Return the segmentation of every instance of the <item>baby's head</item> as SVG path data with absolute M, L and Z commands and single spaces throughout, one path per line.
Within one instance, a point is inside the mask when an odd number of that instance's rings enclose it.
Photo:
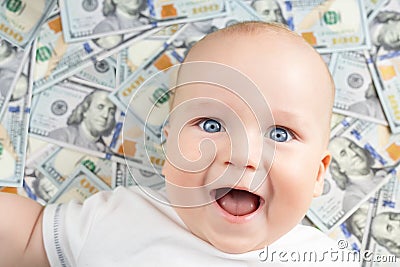
M 331 158 L 327 148 L 329 140 L 329 128 L 334 95 L 333 82 L 325 64 L 317 52 L 299 36 L 282 26 L 258 22 L 248 22 L 231 26 L 208 35 L 192 47 L 185 60 L 188 67 L 182 66 L 178 81 L 195 80 L 198 75 L 201 82 L 208 78 L 217 82 L 183 84 L 176 89 L 168 125 L 165 130 L 166 136 L 166 162 L 163 169 L 168 197 L 181 219 L 193 234 L 224 252 L 241 253 L 263 248 L 281 237 L 299 223 L 309 207 L 312 198 L 321 194 L 323 187 L 323 179 Z

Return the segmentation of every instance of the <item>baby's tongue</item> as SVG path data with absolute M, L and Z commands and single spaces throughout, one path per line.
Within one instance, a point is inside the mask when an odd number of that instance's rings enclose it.
M 244 190 L 240 190 L 232 189 L 227 193 L 223 196 L 219 198 L 219 196 L 223 194 L 228 190 L 224 189 L 217 189 L 217 196 L 218 200 L 217 201 L 220 206 L 229 213 L 236 216 L 242 216 L 253 212 L 257 209 L 259 202 L 259 197 L 249 192 Z M 221 191 L 225 191 L 222 194 Z

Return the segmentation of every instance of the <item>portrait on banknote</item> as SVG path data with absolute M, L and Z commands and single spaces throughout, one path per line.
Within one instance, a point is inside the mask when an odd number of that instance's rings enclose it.
M 251 6 L 259 15 L 262 20 L 266 22 L 275 22 L 285 24 L 287 24 L 286 20 L 283 15 L 282 9 L 277 0 L 254 0 L 252 1 L 251 2 Z
M 93 31 L 96 35 L 98 33 L 109 32 L 141 26 L 149 23 L 149 19 L 145 17 L 142 13 L 147 7 L 147 0 L 103 0 L 103 7 L 102 11 L 105 18 L 96 25 Z
M 330 140 L 329 149 L 332 154 L 332 161 L 329 169 L 332 179 L 340 189 L 345 191 L 343 198 L 342 209 L 346 212 L 350 210 L 370 193 L 385 177 L 387 173 L 383 168 L 374 168 L 374 159 L 367 150 L 361 147 L 352 140 L 345 137 L 335 137 Z
M 352 103 L 349 107 L 349 111 L 358 114 L 363 115 L 374 118 L 378 120 L 383 121 L 385 120 L 384 112 L 383 111 L 382 106 L 376 92 L 376 90 L 372 82 L 368 85 L 367 91 L 366 89 L 365 94 L 365 98 L 359 101 Z
M 364 232 L 369 223 L 368 218 L 371 214 L 374 205 L 376 205 L 372 196 L 371 198 L 366 201 L 355 211 L 342 223 L 330 231 L 328 235 L 333 239 L 339 242 L 339 240 L 346 240 L 347 248 L 355 251 L 359 251 L 365 248 L 363 240 Z
M 375 214 L 368 214 L 368 203 L 365 203 L 346 220 L 346 228 L 355 236 L 356 236 L 360 243 L 363 241 L 365 230 L 369 231 L 369 237 L 380 246 L 384 248 L 387 252 L 383 254 L 391 253 L 396 256 L 400 257 L 400 211 L 392 210 L 388 210 Z M 368 216 L 372 216 L 369 220 Z
M 400 50 L 400 2 L 396 0 L 387 1 L 387 5 L 382 7 L 382 8 L 375 16 L 370 23 L 370 31 L 372 43 L 375 49 L 375 54 L 387 54 L 387 53 Z
M 379 124 L 357 119 L 352 117 L 346 117 L 340 122 L 335 124 L 331 130 L 331 138 L 328 147 L 331 154 L 331 163 L 325 175 L 325 181 L 330 184 L 329 190 L 319 197 L 314 198 L 307 216 L 322 230 L 326 232 L 330 232 L 344 222 L 354 212 L 378 191 L 392 176 L 392 171 L 397 166 L 391 155 L 387 153 L 386 146 L 390 146 L 390 141 L 387 127 Z
M 379 245 L 383 247 L 389 252 L 399 257 L 400 257 L 400 211 L 386 211 L 379 213 L 373 217 L 371 221 L 370 232 L 371 236 Z
M 367 219 L 369 206 L 370 205 L 367 201 L 360 206 L 360 208 L 355 211 L 345 222 L 346 227 L 349 232 L 350 233 L 357 238 L 358 244 L 361 244 L 362 242 L 364 231 L 365 228 L 367 223 Z
M 104 91 L 95 90 L 84 98 L 83 101 L 76 106 L 68 118 L 66 127 L 59 128 L 54 130 L 49 133 L 49 137 L 75 145 L 102 152 L 107 152 L 108 148 L 102 136 L 109 136 L 113 130 L 116 122 L 115 118 L 116 108 L 115 104 L 108 99 L 108 93 Z M 54 111 L 57 112 L 57 106 L 54 106 Z
M 42 173 L 39 170 L 31 168 L 25 168 L 25 175 L 24 179 L 26 184 L 25 187 L 29 187 L 29 188 L 37 199 L 35 200 L 37 201 L 44 204 L 48 202 L 58 190 L 58 187 L 56 186 Z
M 20 69 L 22 61 L 24 56 L 24 50 L 19 50 L 15 47 L 6 41 L 1 39 L 0 44 L 0 99 L 4 98 L 8 94 L 11 89 L 12 91 L 13 82 L 16 77 L 14 76 L 18 75 L 18 69 Z M 27 91 L 28 84 L 27 79 L 25 75 L 21 75 L 17 81 L 17 86 L 20 91 Z

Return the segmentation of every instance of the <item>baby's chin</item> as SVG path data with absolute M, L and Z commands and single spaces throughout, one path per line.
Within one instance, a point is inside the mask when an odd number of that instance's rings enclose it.
M 255 242 L 254 241 L 254 237 L 249 237 L 241 236 L 239 237 L 233 237 L 219 238 L 215 240 L 208 240 L 209 243 L 220 251 L 231 254 L 240 254 L 263 249 L 270 244 L 265 240 L 259 243 Z

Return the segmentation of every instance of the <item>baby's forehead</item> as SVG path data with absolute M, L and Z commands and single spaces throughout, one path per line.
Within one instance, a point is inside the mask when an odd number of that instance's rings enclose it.
M 193 46 L 185 59 L 184 63 L 204 61 L 213 62 L 225 65 L 229 68 L 236 69 L 238 73 L 229 75 L 220 71 L 215 71 L 211 68 L 204 68 L 199 71 L 193 71 L 184 74 L 193 76 L 207 74 L 221 77 L 235 85 L 240 77 L 247 77 L 258 89 L 259 99 L 266 99 L 272 110 L 287 109 L 291 108 L 296 112 L 300 112 L 314 120 L 314 114 L 319 113 L 317 120 L 324 121 L 324 125 L 329 123 L 334 93 L 334 86 L 328 68 L 318 53 L 297 34 L 279 26 L 255 23 L 251 24 L 233 26 L 208 35 Z M 182 91 L 176 90 L 175 100 L 187 99 L 201 95 L 222 97 L 216 91 L 192 92 L 187 92 L 181 95 Z M 245 84 L 241 90 L 236 90 L 243 99 L 248 95 L 254 94 L 252 90 L 247 90 L 250 86 Z
M 261 27 L 261 29 L 255 30 L 233 30 L 225 32 L 221 30 L 208 35 L 194 45 L 187 55 L 184 62 L 201 61 L 213 61 L 225 64 L 238 69 L 253 79 L 253 74 L 260 72 L 265 73 L 260 78 L 271 79 L 267 74 L 278 71 L 289 72 L 304 72 L 308 70 L 315 77 L 322 74 L 330 83 L 332 81 L 326 65 L 319 54 L 299 35 L 281 27 Z
M 242 108 L 260 106 L 267 107 L 266 96 L 263 91 L 259 89 L 257 85 L 250 77 L 243 73 L 240 69 L 228 64 L 220 63 L 224 61 L 194 61 L 182 63 L 179 68 L 176 87 L 173 92 L 174 103 L 190 102 L 209 107 L 217 106 L 221 103 L 225 104 L 233 108 L 242 107 Z

